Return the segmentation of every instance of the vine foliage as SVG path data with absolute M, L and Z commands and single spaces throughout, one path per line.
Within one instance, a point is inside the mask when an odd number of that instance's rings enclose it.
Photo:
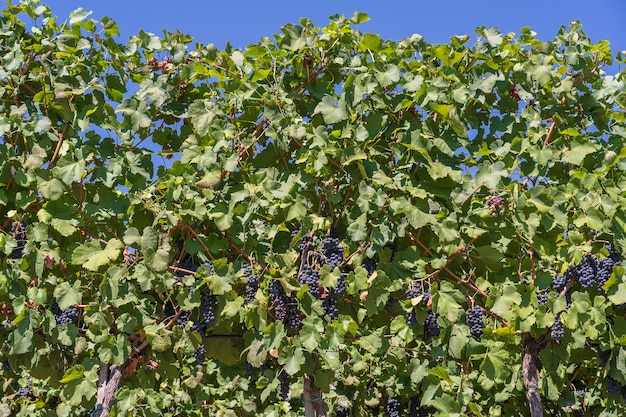
M 305 19 L 242 49 L 196 44 L 184 33 L 164 31 L 162 38 L 143 31 L 121 44 L 113 19 L 93 20 L 80 8 L 63 21 L 37 1 L 25 1 L 0 11 L 0 380 L 0 415 L 26 416 L 190 416 L 401 415 L 466 416 L 561 415 L 623 416 L 626 411 L 626 281 L 621 260 L 626 246 L 626 102 L 622 54 L 612 55 L 607 41 L 591 42 L 577 21 L 563 27 L 552 41 L 540 41 L 529 27 L 511 35 L 481 26 L 475 36 L 453 36 L 448 44 L 431 44 L 418 34 L 395 42 L 362 31 L 368 15 L 332 16 L 324 28 Z

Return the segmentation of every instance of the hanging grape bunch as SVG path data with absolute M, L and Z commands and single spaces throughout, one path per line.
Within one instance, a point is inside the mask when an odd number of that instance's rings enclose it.
M 408 300 L 417 299 L 415 298 L 421 297 L 418 303 L 419 306 L 427 306 L 430 299 L 431 295 L 430 291 L 424 291 L 423 284 L 420 282 L 416 282 L 412 281 L 407 289 L 405 293 Z M 415 309 L 414 307 L 406 313 L 407 324 L 411 326 L 415 325 L 417 322 Z
M 594 257 L 588 254 L 582 260 L 575 268 L 576 274 L 578 281 L 583 289 L 590 289 L 596 285 L 596 270 L 597 272 L 596 263 Z
M 390 398 L 387 402 L 384 409 L 385 413 L 386 416 L 391 417 L 400 417 L 401 413 L 401 405 L 400 401 L 394 398 Z
M 71 307 L 62 311 L 55 299 L 52 303 L 50 311 L 54 314 L 56 322 L 61 326 L 71 323 L 72 324 L 77 324 L 80 312 L 77 308 Z
M 317 240 L 317 246 L 315 240 L 311 234 L 304 234 L 298 247 L 301 262 L 298 274 L 298 282 L 302 285 L 307 285 L 308 291 L 311 295 L 317 299 L 321 299 L 324 310 L 324 315 L 330 319 L 331 321 L 337 319 L 339 311 L 338 306 L 337 296 L 343 294 L 346 288 L 345 273 L 342 272 L 336 284 L 333 288 L 322 288 L 319 282 L 320 278 L 319 269 L 325 265 L 330 267 L 331 272 L 340 267 L 344 259 L 344 253 L 339 236 L 339 231 L 332 226 L 321 241 L 321 245 Z
M 244 264 L 243 272 L 246 279 L 246 285 L 245 289 L 247 302 L 250 303 L 254 301 L 257 292 L 259 288 L 259 279 L 257 275 L 253 273 L 252 269 L 248 264 Z
M 484 330 L 483 308 L 476 306 L 467 311 L 466 316 L 468 326 L 470 330 L 471 335 L 475 337 L 480 337 Z
M 272 279 L 269 288 L 269 297 L 271 305 L 273 306 L 276 319 L 288 325 L 293 331 L 301 327 L 301 320 L 296 297 L 291 296 L 287 296 L 285 290 L 280 282 L 276 279 Z
M 428 309 L 426 317 L 424 323 L 424 340 L 426 341 L 433 337 L 438 337 L 440 334 L 440 328 L 437 322 L 439 315 L 434 313 L 431 309 Z
M 489 214 L 493 216 L 497 215 L 501 213 L 503 204 L 504 204 L 504 200 L 501 196 L 497 194 L 494 194 L 489 196 L 486 200 L 486 204 L 489 210 Z

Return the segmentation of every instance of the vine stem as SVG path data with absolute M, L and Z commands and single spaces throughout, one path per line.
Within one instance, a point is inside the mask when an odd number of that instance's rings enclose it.
M 550 126 L 548 132 L 544 141 L 544 145 L 548 145 L 550 141 L 554 131 L 557 123 L 557 120 L 558 119 L 554 118 L 551 125 Z
M 528 401 L 531 413 L 531 417 L 542 417 L 544 416 L 539 389 L 539 371 L 537 367 L 537 357 L 542 349 L 543 345 L 529 333 L 522 333 L 523 348 L 522 363 L 522 372 L 524 383 L 526 390 L 526 397 Z
M 305 412 L 305 417 L 327 417 L 327 407 L 322 397 L 322 390 L 315 385 L 313 376 L 306 374 L 303 377 L 303 397 Z
M 97 399 L 95 408 L 89 415 L 93 417 L 110 417 L 110 411 L 115 401 L 118 390 L 121 382 L 128 370 L 132 371 L 128 374 L 133 373 L 137 363 L 140 359 L 141 353 L 149 344 L 146 338 L 140 337 L 133 342 L 133 347 L 129 358 L 122 366 L 101 362 L 100 367 L 99 379 L 96 397 Z

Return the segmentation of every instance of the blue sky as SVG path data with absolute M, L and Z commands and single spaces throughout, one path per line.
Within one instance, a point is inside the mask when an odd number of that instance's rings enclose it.
M 614 54 L 620 50 L 626 50 L 626 0 L 527 0 L 522 2 L 501 0 L 461 1 L 456 0 L 368 1 L 343 0 L 288 1 L 204 0 L 123 0 L 42 0 L 64 21 L 70 11 L 79 7 L 93 11 L 92 18 L 107 16 L 116 20 L 120 28 L 122 42 L 141 29 L 160 35 L 163 28 L 170 30 L 177 29 L 194 37 L 195 41 L 214 44 L 222 49 L 228 40 L 233 46 L 244 48 L 248 44 L 277 32 L 284 23 L 297 23 L 301 17 L 308 17 L 318 26 L 324 26 L 332 14 L 351 16 L 357 10 L 367 13 L 372 19 L 360 27 L 363 32 L 379 33 L 385 39 L 399 40 L 418 32 L 430 43 L 447 43 L 451 36 L 467 34 L 475 38 L 474 28 L 481 26 L 497 27 L 504 33 L 512 32 L 519 33 L 522 27 L 530 26 L 541 40 L 552 40 L 561 25 L 566 25 L 573 20 L 579 20 L 588 36 L 594 41 L 609 39 Z

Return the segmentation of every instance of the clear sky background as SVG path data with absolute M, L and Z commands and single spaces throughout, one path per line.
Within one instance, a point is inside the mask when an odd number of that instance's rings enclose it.
M 71 11 L 80 7 L 93 12 L 91 18 L 111 17 L 117 22 L 121 32 L 120 43 L 141 29 L 161 36 L 162 29 L 177 30 L 190 35 L 199 43 L 212 43 L 222 49 L 227 42 L 243 49 L 246 45 L 278 32 L 284 23 L 297 23 L 301 17 L 308 17 L 318 26 L 326 25 L 329 16 L 337 13 L 351 17 L 356 10 L 369 14 L 371 20 L 360 27 L 362 31 L 380 34 L 384 39 L 399 40 L 418 32 L 430 43 L 448 43 L 451 36 L 467 34 L 476 39 L 474 31 L 478 26 L 497 27 L 503 33 L 520 33 L 520 28 L 530 26 L 541 40 L 552 40 L 562 25 L 567 26 L 571 20 L 580 20 L 583 30 L 594 42 L 605 39 L 610 41 L 613 54 L 626 49 L 626 0 L 533 0 L 517 1 L 495 0 L 428 0 L 397 1 L 391 0 L 325 0 L 301 1 L 194 0 L 43 0 L 61 20 L 65 20 Z

